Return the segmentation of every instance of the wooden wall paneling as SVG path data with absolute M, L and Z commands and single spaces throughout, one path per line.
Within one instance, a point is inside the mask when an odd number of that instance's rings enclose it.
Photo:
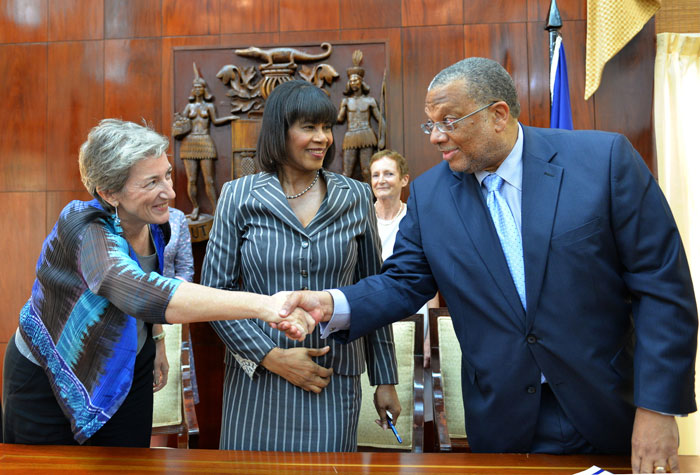
M 524 124 L 530 124 L 529 111 L 529 80 L 527 30 L 525 23 L 502 23 L 496 24 L 464 25 L 464 38 L 465 44 L 464 57 L 470 57 L 477 56 L 490 58 L 500 63 L 513 77 L 521 106 L 520 118 Z M 545 51 L 540 54 L 549 54 Z
M 43 190 L 46 184 L 46 112 L 47 90 L 47 48 L 45 44 L 9 44 L 0 46 L 0 63 L 3 72 L 0 76 L 0 88 L 3 92 L 8 113 L 0 130 L 0 191 L 20 191 Z
M 162 66 L 160 37 L 155 39 L 111 40 L 104 40 L 105 56 L 105 103 L 104 107 L 105 117 L 114 117 L 141 123 L 144 119 L 158 131 L 162 131 L 161 122 L 161 82 Z
M 655 171 L 655 151 L 653 145 L 652 121 L 653 103 L 653 83 L 655 48 L 655 34 L 654 21 L 652 20 L 615 56 L 606 64 L 600 85 L 595 94 L 595 129 L 619 132 L 625 135 L 636 149 L 640 153 L 651 170 Z
M 256 46 L 260 47 L 265 46 L 273 46 L 279 44 L 279 32 L 257 33 L 224 34 L 219 36 L 221 46 L 229 46 L 233 45 L 238 46 L 245 45 L 246 47 L 251 46 Z
M 586 21 L 582 20 L 565 21 L 561 30 L 566 56 L 573 123 L 575 129 L 595 129 L 595 109 L 596 105 L 595 96 L 588 101 L 584 100 L 585 80 L 585 59 L 586 37 Z
M 397 150 L 404 155 L 403 100 L 402 63 L 402 45 L 400 28 L 378 28 L 373 29 L 345 30 L 341 32 L 341 41 L 386 40 L 389 59 L 387 78 L 387 101 L 385 114 L 387 119 L 388 129 L 386 148 Z M 373 89 L 369 93 L 378 100 L 380 99 L 380 92 Z M 340 79 L 347 80 L 346 74 Z M 411 176 L 416 177 L 412 172 Z
M 586 22 L 582 20 L 575 21 L 565 21 L 561 31 L 566 55 L 573 123 L 575 129 L 593 129 L 595 124 L 595 102 L 594 97 L 587 101 L 583 100 L 585 77 L 585 46 Z M 529 125 L 541 127 L 549 127 L 550 117 L 549 69 L 549 34 L 544 28 L 545 22 L 528 22 L 529 102 Z
M 161 36 L 162 28 L 162 17 L 161 0 L 104 0 L 104 10 L 105 38 L 120 38 Z
M 44 192 L 6 192 L 0 194 L 3 205 L 3 211 L 0 215 L 0 229 L 7 230 L 13 238 L 0 240 L 0 253 L 3 257 L 3 277 L 0 281 L 0 337 L 0 341 L 5 342 L 17 328 L 19 311 L 29 297 L 35 276 L 35 266 L 41 250 L 41 246 L 46 234 L 45 222 L 46 210 L 46 197 Z
M 83 0 L 50 0 L 49 5 L 49 41 L 91 40 L 103 38 L 104 12 L 103 0 L 94 0 L 87 2 Z
M 440 162 L 440 157 L 435 147 L 429 143 L 429 138 L 420 129 L 420 124 L 426 121 L 425 110 L 425 97 L 429 83 L 439 71 L 464 57 L 464 31 L 461 25 L 451 26 L 423 27 L 419 28 L 404 28 L 402 41 L 403 63 L 404 119 L 403 123 L 404 139 L 404 149 L 407 154 L 406 158 L 413 177 L 417 176 Z
M 171 138 L 170 154 L 173 150 L 171 131 L 174 113 L 173 106 L 173 48 L 185 46 L 213 46 L 219 44 L 219 36 L 211 36 L 177 37 L 163 37 L 161 43 L 162 63 L 161 86 L 161 132 L 165 135 Z
M 570 20 L 586 20 L 587 16 L 587 1 L 583 0 L 557 0 L 557 5 L 563 21 Z M 551 0 L 527 0 L 527 7 L 528 21 L 546 21 L 550 6 Z
M 404 27 L 413 26 L 425 26 L 438 25 L 461 24 L 463 17 L 463 0 L 444 0 L 440 1 L 424 0 L 402 0 L 402 24 Z
M 521 106 L 524 110 L 527 106 L 527 114 L 521 114 L 520 122 L 526 125 L 549 128 L 550 116 L 549 67 L 549 34 L 544 28 L 544 22 L 527 22 L 528 65 L 529 73 L 528 83 L 529 99 L 526 104 L 521 100 Z M 568 55 L 568 41 L 566 42 L 567 63 L 571 72 L 571 67 Z M 529 117 L 526 123 L 523 117 Z
M 340 2 L 340 28 L 345 30 L 350 29 L 369 28 L 388 28 L 401 26 L 401 0 L 385 0 L 381 2 L 376 2 L 376 0 L 344 0 Z
M 339 27 L 339 0 L 305 0 L 301 2 L 297 0 L 280 0 L 279 17 L 280 31 L 321 30 L 337 30 Z
M 303 43 L 320 45 L 323 42 L 328 42 L 332 43 L 340 40 L 340 31 L 336 29 L 334 30 L 319 30 L 297 31 L 281 31 L 279 34 L 279 43 L 282 44 L 304 44 Z
M 464 24 L 497 23 L 523 22 L 527 21 L 527 3 L 523 1 L 503 0 L 495 0 L 483 2 L 476 2 L 472 0 L 464 0 Z
M 280 9 L 279 4 L 279 0 L 257 0 L 248 2 L 238 1 L 223 1 L 221 4 L 221 34 L 247 33 L 278 32 L 280 24 L 279 15 Z
M 196 35 L 211 35 L 220 33 L 220 2 L 217 0 L 189 0 L 185 2 L 180 0 L 162 0 L 163 36 Z
M 3 0 L 0 4 L 0 43 L 42 42 L 47 40 L 48 36 L 48 0 Z
M 104 116 L 104 74 L 103 63 L 104 57 L 103 42 L 97 41 L 48 43 L 48 69 L 51 73 L 52 79 L 48 83 L 47 143 L 51 144 L 47 161 L 47 190 L 83 190 L 77 163 L 79 147 L 85 140 L 90 129 L 96 125 Z
M 71 191 L 50 191 L 46 192 L 46 230 L 45 234 L 48 235 L 53 228 L 63 208 L 71 201 L 76 200 L 89 201 L 93 199 L 92 197 L 83 186 L 82 189 L 78 189 Z M 76 158 L 76 162 L 73 166 L 76 170 L 78 167 L 77 160 Z

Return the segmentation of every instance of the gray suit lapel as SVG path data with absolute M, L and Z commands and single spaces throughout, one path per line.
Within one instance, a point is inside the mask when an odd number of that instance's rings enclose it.
M 345 215 L 348 208 L 356 201 L 351 199 L 351 189 L 345 184 L 340 181 L 331 173 L 322 171 L 327 187 L 327 194 L 316 215 L 308 225 L 306 229 L 306 233 L 311 236 L 326 228 L 334 221 Z
M 302 226 L 299 220 L 289 206 L 286 198 L 278 178 L 275 174 L 264 172 L 258 175 L 250 194 L 274 215 L 283 222 L 300 233 L 306 235 L 307 231 Z

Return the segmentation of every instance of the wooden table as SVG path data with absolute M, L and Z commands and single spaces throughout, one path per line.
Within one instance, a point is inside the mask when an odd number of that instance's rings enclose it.
M 629 457 L 611 456 L 571 456 L 496 454 L 486 454 L 336 453 L 306 454 L 271 452 L 245 452 L 212 450 L 108 448 L 100 447 L 36 446 L 0 444 L 0 474 L 40 474 L 69 472 L 73 474 L 103 472 L 138 473 L 236 473 L 242 475 L 253 474 L 368 473 L 513 474 L 572 474 L 596 465 L 614 473 L 630 473 Z M 687 472 L 700 471 L 700 457 L 683 456 L 681 460 L 681 469 Z

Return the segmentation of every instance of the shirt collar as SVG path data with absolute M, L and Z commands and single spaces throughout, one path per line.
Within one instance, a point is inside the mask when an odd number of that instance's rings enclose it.
M 496 171 L 495 173 L 501 177 L 505 181 L 518 190 L 522 192 L 522 169 L 523 133 L 521 125 L 518 122 L 518 134 L 516 142 L 509 154 Z M 474 173 L 481 186 L 483 179 L 491 173 L 487 171 L 483 170 Z

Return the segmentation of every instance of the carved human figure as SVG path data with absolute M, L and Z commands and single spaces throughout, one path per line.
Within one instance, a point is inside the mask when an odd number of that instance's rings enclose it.
M 360 65 L 362 58 L 362 53 L 359 49 L 353 53 L 353 60 L 354 66 L 347 69 L 348 81 L 344 93 L 347 97 L 342 100 L 337 119 L 338 123 L 344 123 L 347 119 L 347 128 L 342 145 L 343 153 L 343 175 L 351 177 L 359 158 L 363 181 L 370 182 L 370 176 L 369 161 L 376 149 L 385 149 L 385 131 L 384 122 L 377 101 L 369 95 L 370 87 L 363 81 L 365 70 Z M 376 135 L 371 124 L 372 116 L 378 122 L 378 132 Z
M 200 167 L 203 174 L 206 193 L 212 205 L 212 209 L 215 209 L 217 201 L 215 182 L 215 173 L 214 162 L 217 158 L 216 148 L 209 132 L 209 124 L 222 125 L 238 118 L 234 115 L 218 118 L 206 81 L 200 75 L 196 65 L 194 65 L 195 77 L 188 103 L 181 114 L 191 122 L 191 130 L 183 137 L 180 149 L 180 157 L 184 162 L 188 183 L 187 188 L 188 196 L 193 207 L 192 211 L 188 216 L 193 222 L 199 218 L 200 210 L 197 194 L 197 183 Z

